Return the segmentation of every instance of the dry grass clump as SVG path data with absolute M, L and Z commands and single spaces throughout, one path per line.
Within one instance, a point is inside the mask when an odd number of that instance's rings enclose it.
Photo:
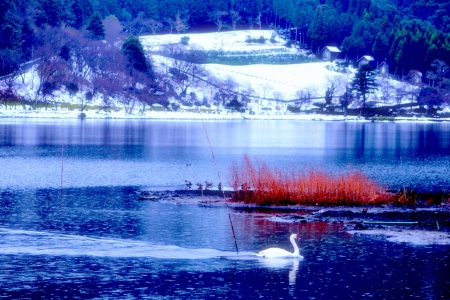
M 357 171 L 353 171 L 345 174 L 335 175 L 328 173 L 320 169 L 309 169 L 305 172 L 301 172 L 293 170 L 283 172 L 277 168 L 269 168 L 266 163 L 261 161 L 253 162 L 245 155 L 242 163 L 239 167 L 236 163 L 231 166 L 230 171 L 231 176 L 230 181 L 235 192 L 234 196 L 236 200 L 263 205 L 289 205 L 293 204 L 314 205 L 364 205 L 369 204 L 373 205 L 378 204 L 388 203 L 392 201 L 392 195 L 387 193 L 385 188 L 375 182 L 362 173 Z

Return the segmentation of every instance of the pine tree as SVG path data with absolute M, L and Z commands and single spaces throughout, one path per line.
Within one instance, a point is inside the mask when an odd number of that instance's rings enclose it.
M 79 29 L 85 26 L 91 16 L 93 12 L 93 9 L 91 1 L 87 0 L 77 0 L 73 2 L 72 9 L 74 17 L 74 22 L 73 27 L 77 29 Z
M 45 15 L 45 17 L 46 23 L 53 27 L 55 27 L 60 26 L 63 20 L 61 19 L 62 13 L 62 9 L 61 4 L 59 0 L 45 0 L 42 5 L 43 11 Z
M 324 19 L 322 6 L 318 6 L 315 12 L 314 18 L 308 30 L 308 34 L 310 38 L 314 43 L 317 48 L 318 52 L 320 50 L 320 46 L 325 42 L 328 36 L 327 28 L 326 23 Z
M 362 101 L 361 114 L 364 114 L 365 107 L 367 95 L 372 93 L 377 90 L 378 86 L 376 79 L 376 74 L 373 69 L 369 64 L 362 64 L 359 68 L 357 72 L 354 76 L 351 86 L 352 91 L 356 92 L 357 95 L 362 96 Z
M 151 64 L 148 61 L 145 56 L 144 50 L 142 45 L 138 38 L 134 36 L 130 36 L 122 45 L 122 52 L 127 59 L 127 67 L 131 76 L 133 75 L 133 69 L 148 75 L 150 78 L 154 78 L 154 76 Z
M 96 39 L 101 40 L 105 38 L 105 29 L 101 18 L 99 14 L 95 12 L 92 16 L 86 29 L 90 34 L 93 39 Z

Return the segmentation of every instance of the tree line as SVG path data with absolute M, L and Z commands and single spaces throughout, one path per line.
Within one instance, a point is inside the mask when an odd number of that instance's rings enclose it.
M 363 55 L 373 55 L 379 62 L 386 61 L 393 66 L 392 71 L 398 75 L 415 68 L 425 74 L 434 60 L 439 59 L 450 65 L 450 3 L 445 0 L 385 0 L 379 1 L 365 0 L 117 0 L 2 0 L 0 4 L 0 76 L 11 72 L 22 62 L 31 60 L 34 56 L 33 48 L 40 43 L 37 28 L 68 27 L 78 30 L 91 30 L 108 17 L 115 16 L 128 34 L 136 35 L 148 33 L 167 32 L 177 32 L 247 28 L 278 28 L 289 29 L 291 39 L 317 52 L 326 45 L 340 46 L 348 58 L 354 60 Z M 102 38 L 101 32 L 94 33 L 97 37 Z

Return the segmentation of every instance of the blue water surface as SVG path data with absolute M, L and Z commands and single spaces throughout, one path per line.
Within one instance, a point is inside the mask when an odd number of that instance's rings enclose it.
M 234 226 L 239 254 L 236 250 L 226 207 L 185 204 L 182 198 L 178 201 L 160 202 L 139 200 L 136 192 L 143 189 L 182 188 L 185 178 L 194 182 L 208 180 L 217 182 L 217 176 L 203 125 L 200 121 L 78 121 L 1 119 L 0 136 L 0 297 L 8 299 L 111 298 L 120 299 L 449 299 L 450 281 L 450 246 L 427 245 L 420 246 L 348 234 L 345 224 L 320 222 L 300 223 L 274 222 L 272 217 L 280 212 L 254 211 L 231 208 L 230 215 Z M 428 191 L 448 188 L 449 128 L 448 124 L 337 123 L 327 122 L 231 121 L 205 123 L 220 173 L 226 179 L 229 165 L 246 155 L 280 167 L 320 166 L 337 172 L 353 168 L 363 169 L 369 176 L 392 186 L 412 185 Z M 302 238 L 299 244 L 304 259 L 266 259 L 253 256 L 260 250 L 275 246 L 292 250 L 288 238 L 291 233 L 298 233 Z

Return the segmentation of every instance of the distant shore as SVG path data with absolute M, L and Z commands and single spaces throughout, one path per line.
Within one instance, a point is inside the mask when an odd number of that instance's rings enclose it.
M 109 112 L 90 110 L 81 112 L 76 110 L 59 109 L 37 110 L 9 109 L 0 109 L 0 118 L 35 118 L 58 119 L 77 119 L 81 118 L 86 119 L 147 119 L 170 120 L 287 120 L 310 121 L 339 121 L 362 122 L 418 122 L 422 123 L 429 122 L 450 122 L 450 118 L 409 117 L 378 117 L 364 118 L 357 116 L 327 115 L 317 114 L 256 114 L 231 113 L 223 112 L 218 114 L 214 113 L 184 112 L 160 111 L 148 111 L 143 114 L 126 114 L 122 111 L 114 112 Z

